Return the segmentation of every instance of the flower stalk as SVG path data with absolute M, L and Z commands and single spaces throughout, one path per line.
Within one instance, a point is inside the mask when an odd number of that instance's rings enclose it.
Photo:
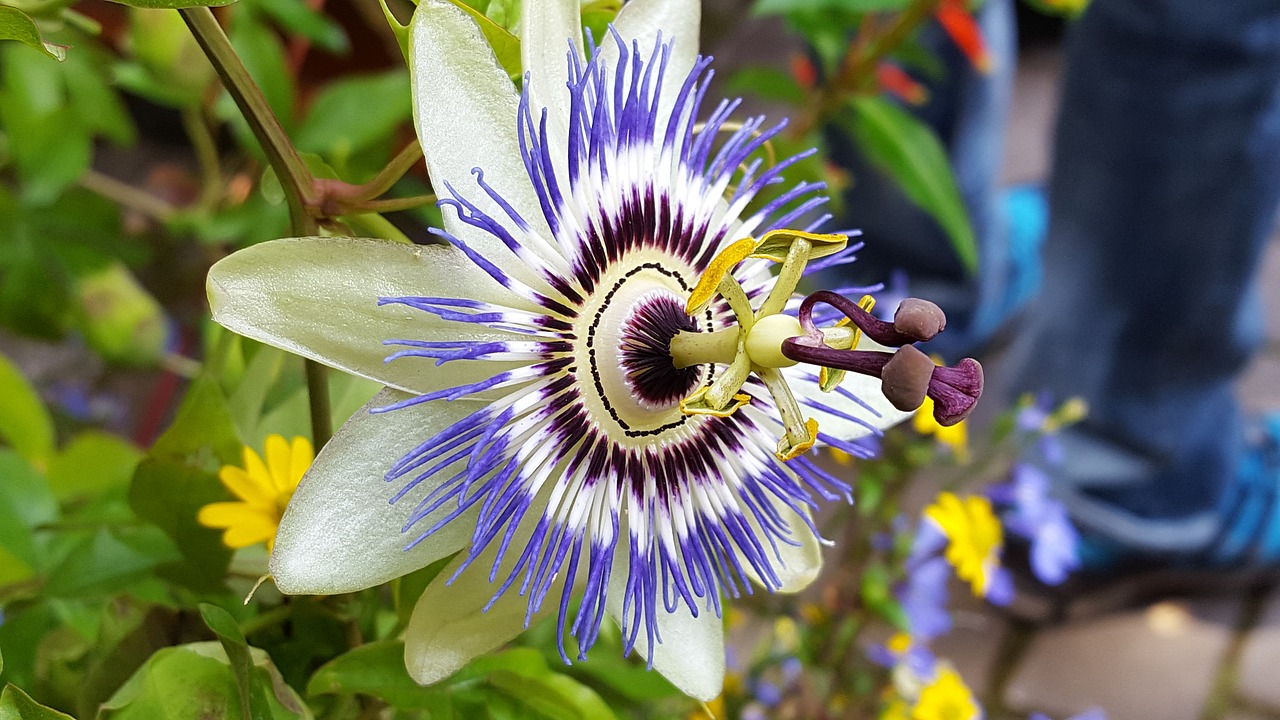
M 193 7 L 180 10 L 181 15 L 218 74 L 262 148 L 278 178 L 289 210 L 291 231 L 295 236 L 310 236 L 318 234 L 317 219 L 307 204 L 314 192 L 314 179 L 261 92 L 236 54 L 225 33 L 208 7 Z M 316 447 L 322 447 L 333 433 L 326 368 L 307 358 L 305 365 L 311 417 L 312 440 Z

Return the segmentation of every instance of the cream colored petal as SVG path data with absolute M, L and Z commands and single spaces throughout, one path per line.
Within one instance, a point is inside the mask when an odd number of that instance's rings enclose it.
M 281 523 L 269 569 L 281 591 L 291 594 L 335 594 L 363 589 L 411 572 L 460 549 L 469 542 L 475 523 L 475 511 L 467 512 L 409 551 L 404 549 L 411 540 L 450 511 L 447 505 L 406 533 L 401 530 L 422 497 L 464 467 L 465 458 L 427 479 L 392 506 L 389 501 L 405 482 L 386 482 L 383 477 L 391 465 L 411 449 L 484 405 L 467 401 L 434 401 L 374 415 L 367 411 L 410 397 L 398 391 L 385 389 L 349 420 L 322 450 L 293 497 Z
M 548 108 L 548 135 L 556 149 L 552 154 L 558 178 L 563 185 L 567 176 L 567 161 L 568 111 L 570 106 L 569 79 L 569 52 L 573 52 L 580 65 L 584 59 L 582 44 L 583 33 L 580 17 L 580 6 L 578 0 L 542 0 L 522 3 L 521 34 L 521 51 L 523 68 L 528 74 L 527 86 L 533 109 Z
M 792 546 L 777 539 L 777 555 L 768 542 L 751 512 L 746 513 L 748 522 L 760 541 L 782 585 L 775 591 L 785 593 L 795 593 L 803 590 L 816 579 L 822 568 L 822 545 L 809 527 L 806 520 L 784 503 L 776 502 L 775 509 L 791 531 L 790 539 L 800 544 Z M 744 560 L 740 563 L 758 584 L 763 585 L 749 563 Z
M 518 594 L 520 578 L 487 611 L 483 610 L 506 578 L 510 567 L 529 542 L 530 532 L 526 529 L 533 523 L 526 523 L 515 535 L 506 556 L 503 569 L 496 577 L 496 584 L 489 581 L 490 569 L 497 552 L 497 542 L 490 545 L 472 565 L 450 584 L 445 585 L 463 561 L 463 556 L 456 557 L 426 589 L 415 607 L 405 634 L 405 660 L 409 674 L 416 682 L 425 685 L 443 680 L 474 658 L 499 648 L 526 629 L 527 598 Z M 562 577 L 554 582 L 541 609 L 530 620 L 531 625 L 546 614 L 557 610 L 563 582 Z
M 720 695 L 723 689 L 725 673 L 725 651 L 723 622 L 713 609 L 700 607 L 698 617 L 694 617 L 682 602 L 674 613 L 667 613 L 659 597 L 657 623 L 662 642 L 654 644 L 653 667 L 684 693 L 694 698 L 709 701 Z M 606 608 L 609 615 L 621 626 L 623 598 L 628 574 L 628 555 L 624 530 L 623 540 L 618 543 L 609 584 Z M 648 648 L 644 629 L 640 628 L 634 650 L 648 660 Z
M 398 348 L 383 345 L 389 339 L 482 341 L 519 340 L 524 336 L 490 329 L 471 323 L 444 320 L 435 315 L 401 305 L 378 306 L 378 297 L 427 296 L 480 300 L 520 308 L 530 307 L 484 274 L 457 249 L 447 245 L 415 246 L 369 239 L 316 237 L 279 240 L 252 246 L 219 261 L 210 269 L 207 285 L 214 320 L 237 333 L 399 389 L 421 393 L 477 381 L 513 366 L 509 363 L 461 360 L 436 367 L 434 359 L 404 358 L 385 364 L 384 359 Z
M 551 238 L 522 159 L 516 132 L 519 95 L 473 20 L 447 0 L 422 0 L 410 24 L 409 57 L 415 121 L 430 176 L 442 198 L 448 195 L 445 182 L 491 217 L 503 221 L 507 214 L 478 186 L 472 174 L 473 167 L 483 169 L 485 180 L 544 238 Z M 461 222 L 453 208 L 444 208 L 445 229 L 506 272 L 534 288 L 544 287 L 542 280 L 495 236 Z M 534 253 L 545 251 L 530 244 Z
M 698 53 L 701 9 L 701 3 L 696 0 L 632 0 L 622 7 L 613 25 L 628 44 L 628 53 L 632 50 L 631 41 L 638 41 L 642 58 L 647 62 L 653 52 L 659 33 L 664 42 L 672 42 L 671 53 L 663 79 L 659 118 L 669 117 L 679 91 L 693 66 Z M 616 67 L 618 50 L 613 38 L 596 39 L 600 49 L 610 68 Z M 665 132 L 665 121 L 658 129 L 658 138 Z

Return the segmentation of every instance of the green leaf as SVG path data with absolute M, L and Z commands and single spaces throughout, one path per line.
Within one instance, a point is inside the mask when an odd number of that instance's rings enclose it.
M 161 9 L 177 9 L 202 6 L 217 7 L 231 4 L 234 0 L 110 0 L 120 4 L 138 8 Z
M 247 365 L 239 384 L 228 399 L 228 406 L 241 436 L 257 447 L 266 437 L 259 437 L 258 428 L 268 393 L 279 377 L 286 355 L 283 351 L 267 346 L 254 343 L 257 347 L 254 355 Z
M 82 120 L 90 133 L 104 137 L 117 144 L 128 145 L 134 141 L 136 133 L 132 120 L 119 93 L 112 85 L 110 69 L 117 57 L 85 37 L 85 43 L 77 48 L 59 68 L 65 82 L 70 106 Z
M 233 464 L 240 460 L 241 446 L 232 416 L 226 400 L 216 381 L 203 375 L 190 386 L 174 421 L 167 431 L 155 442 L 150 453 L 152 457 L 166 456 L 173 458 L 193 459 L 197 456 L 204 457 L 211 451 L 216 465 Z
M 344 695 L 359 694 L 375 697 L 397 708 L 412 709 L 428 707 L 435 691 L 417 685 L 406 673 L 404 655 L 404 642 L 396 640 L 365 644 L 337 657 L 316 670 L 307 684 L 307 695 L 340 694 Z
M 207 603 L 201 603 L 199 607 L 200 613 L 206 624 L 218 637 L 227 656 L 236 682 L 244 720 L 268 720 L 270 713 L 266 697 L 259 686 L 250 684 L 252 668 L 249 647 L 239 626 L 231 615 L 221 608 Z
M 334 54 L 346 54 L 349 50 L 349 41 L 345 32 L 341 26 L 318 11 L 311 8 L 302 0 L 271 0 L 267 2 L 255 2 L 254 5 L 278 23 L 282 28 L 290 33 L 304 37 L 319 48 Z
M 461 9 L 473 18 L 491 46 L 497 59 L 505 71 L 517 82 L 523 77 L 519 38 L 487 16 L 462 0 L 450 0 L 453 4 Z
M 176 546 L 153 527 L 114 529 L 100 528 L 80 540 L 66 555 L 62 562 L 49 573 L 44 589 L 45 593 L 53 597 L 74 598 L 110 594 L 122 590 L 142 578 L 159 565 L 176 560 L 179 556 Z
M 74 437 L 49 463 L 48 479 L 49 485 L 58 499 L 64 501 L 76 498 L 98 495 L 127 486 L 143 453 L 131 443 L 117 436 L 94 430 L 88 430 Z
M 215 641 L 164 648 L 158 651 L 101 707 L 97 720 L 241 720 L 246 717 L 231 663 L 223 646 Z M 250 683 L 266 700 L 268 713 L 262 717 L 272 720 L 311 720 L 312 714 L 295 692 L 284 683 L 266 653 L 256 648 L 247 648 L 252 663 Z
M 918 119 L 889 101 L 879 97 L 858 97 L 849 102 L 854 113 L 848 122 L 859 147 L 869 159 L 898 182 L 906 196 L 932 216 L 949 236 L 954 250 L 970 273 L 976 272 L 978 264 L 976 242 L 966 209 L 960 196 L 945 150 L 932 130 Z
M 4 5 L 0 5 L 0 40 L 16 40 L 58 61 L 64 60 L 66 56 L 66 46 L 44 42 L 34 21 L 19 9 Z
M 400 709 L 422 709 L 440 706 L 442 695 L 457 697 L 480 682 L 487 688 L 485 706 L 496 700 L 494 693 L 505 697 L 519 717 L 553 718 L 557 720 L 608 720 L 616 716 L 598 694 L 572 677 L 553 671 L 539 651 L 529 648 L 516 648 L 496 654 L 475 659 L 444 684 L 434 688 L 423 688 L 413 682 L 404 667 L 404 644 L 400 641 L 382 641 L 361 646 L 324 665 L 312 676 L 307 689 L 308 694 L 361 694 L 376 697 Z
M 13 363 L 0 354 L 0 438 L 7 442 L 15 452 L 37 467 L 42 467 L 54 450 L 54 431 L 52 419 L 36 392 Z
M 59 512 L 57 502 L 45 478 L 26 460 L 9 448 L 0 448 L 0 499 L 0 505 L 21 519 L 30 528 L 56 521 Z
M 125 596 L 108 601 L 102 609 L 96 641 L 93 648 L 79 666 L 78 689 L 74 706 L 77 715 L 86 718 L 95 717 L 99 706 L 114 694 L 146 661 L 156 651 L 171 644 L 174 639 L 191 630 L 190 616 L 169 608 L 149 605 Z
M 37 703 L 28 695 L 16 686 L 8 683 L 0 694 L 0 720 L 75 720 L 70 716 Z
M 878 12 L 899 10 L 907 6 L 911 0 L 758 0 L 752 10 L 757 14 L 781 14 L 795 12 L 805 12 L 825 10 L 835 10 L 853 12 Z
M 750 92 L 763 99 L 795 105 L 801 104 L 805 99 L 805 94 L 789 74 L 779 69 L 770 67 L 745 67 L 731 75 L 725 86 L 725 94 L 731 96 Z
M 199 525 L 195 517 L 201 507 L 213 502 L 228 500 L 230 496 L 213 473 L 196 466 L 173 460 L 147 458 L 137 467 L 129 493 L 129 504 L 138 516 L 158 526 L 179 548 L 182 557 L 160 569 L 163 576 L 184 586 L 203 591 L 217 591 L 223 587 L 224 576 L 233 552 L 222 543 L 219 531 Z
M 77 307 L 75 318 L 77 327 L 93 350 L 110 362 L 138 366 L 154 366 L 164 354 L 168 338 L 168 327 L 163 308 L 139 282 L 122 262 L 112 261 L 104 266 L 77 278 L 75 284 Z
M 419 598 L 427 587 L 452 560 L 456 554 L 451 554 L 432 563 L 421 569 L 396 579 L 392 583 L 394 605 L 398 618 L 398 623 L 397 627 L 401 630 L 407 626 L 409 618 Z
M 294 123 L 295 86 L 289 68 L 284 48 L 278 35 L 261 20 L 260 12 L 253 12 L 255 6 L 247 5 L 233 17 L 228 34 L 235 51 L 252 77 L 258 85 L 271 108 L 286 130 L 292 130 Z M 242 146 L 259 152 L 259 146 L 229 95 L 223 94 L 217 107 L 219 117 L 232 122 Z
M 0 586 L 19 583 L 35 576 L 34 568 L 27 562 L 4 546 L 0 546 Z
M 113 63 L 115 79 L 127 88 L 152 99 L 174 107 L 189 107 L 197 105 L 214 77 L 215 71 L 179 13 L 162 10 L 131 8 L 129 12 L 130 29 L 129 48 L 136 62 Z
M 614 21 L 622 5 L 622 0 L 587 0 L 581 4 L 581 21 L 585 32 L 590 31 L 593 38 L 599 40 L 607 37 L 608 25 Z
M 412 112 L 409 76 L 402 68 L 382 74 L 345 78 L 327 86 L 317 97 L 295 137 L 296 146 L 302 150 L 318 153 L 339 162 L 345 156 L 369 147 L 389 135 L 400 125 L 410 120 Z
M 484 678 L 495 688 L 532 711 L 556 719 L 580 718 L 584 720 L 605 720 L 616 717 L 606 703 L 589 687 L 568 676 L 551 670 L 542 654 L 531 648 L 514 648 L 498 654 L 478 658 L 458 672 L 454 679 L 460 680 Z

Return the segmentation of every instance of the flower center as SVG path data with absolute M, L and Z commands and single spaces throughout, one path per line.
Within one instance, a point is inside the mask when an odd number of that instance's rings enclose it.
M 701 365 L 676 368 L 671 357 L 670 346 L 672 338 L 679 332 L 699 332 L 698 324 L 684 310 L 684 302 L 673 294 L 664 290 L 654 290 L 639 298 L 631 309 L 631 314 L 624 322 L 619 340 L 619 358 L 626 382 L 633 396 L 640 405 L 656 410 L 675 406 L 701 383 L 705 373 Z
M 690 419 L 680 413 L 680 400 L 709 379 L 712 366 L 703 363 L 677 369 L 671 359 L 670 342 L 677 334 L 690 332 L 701 334 L 713 329 L 713 313 L 709 310 L 690 316 L 683 310 L 692 285 L 687 279 L 694 272 L 659 251 L 641 251 L 616 265 L 584 303 L 573 331 L 586 342 L 576 344 L 575 358 L 585 404 L 598 425 L 617 443 L 627 446 L 639 446 L 652 441 L 653 437 L 684 427 Z

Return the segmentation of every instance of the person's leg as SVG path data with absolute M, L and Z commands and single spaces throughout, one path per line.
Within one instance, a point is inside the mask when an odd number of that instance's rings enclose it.
M 1090 405 L 1090 419 L 1070 440 L 1064 479 L 1066 501 L 1081 524 L 1132 547 L 1160 551 L 1190 550 L 1213 540 L 1225 489 L 1239 471 L 1242 429 L 1232 383 L 1261 340 L 1260 308 L 1255 287 L 1259 254 L 1272 230 L 1280 187 L 1280 4 L 1272 0 L 1095 0 L 1072 33 L 1049 192 L 1050 226 L 1045 255 L 1045 286 L 1015 355 L 1025 359 L 1017 386 L 1084 398 Z

